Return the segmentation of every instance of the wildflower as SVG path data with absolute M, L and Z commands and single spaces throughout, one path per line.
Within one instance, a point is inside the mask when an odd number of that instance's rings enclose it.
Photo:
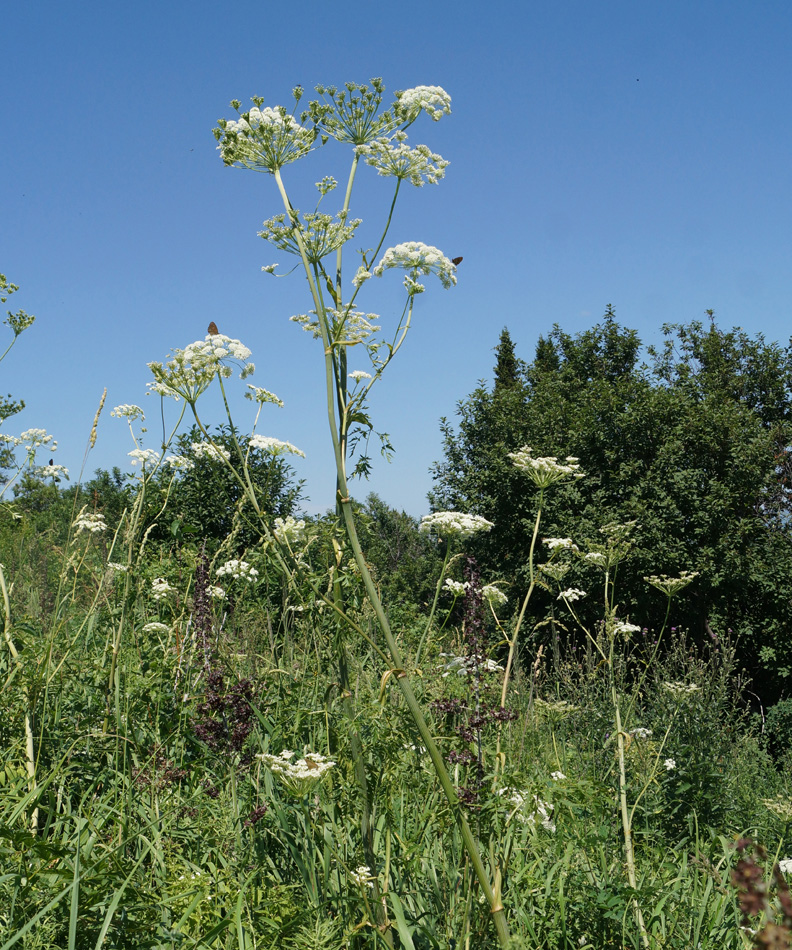
M 240 579 L 252 583 L 257 579 L 259 572 L 248 563 L 243 560 L 235 559 L 231 559 L 216 570 L 216 576 L 229 576 L 235 579 Z
M 558 700 L 549 702 L 537 697 L 534 700 L 534 705 L 537 711 L 543 713 L 550 715 L 565 715 L 577 711 L 579 707 L 564 700 Z
M 506 787 L 499 790 L 498 795 L 509 795 L 508 799 L 513 808 L 512 814 L 516 815 L 521 823 L 535 825 L 538 817 L 544 829 L 552 832 L 556 832 L 556 826 L 551 817 L 552 806 L 535 795 L 530 799 L 528 793 L 520 792 L 514 789 Z
M 259 435 L 253 435 L 248 443 L 252 449 L 258 449 L 276 456 L 287 454 L 297 455 L 305 458 L 305 453 L 289 442 L 282 441 L 272 437 L 267 437 Z
M 21 442 L 29 453 L 40 447 L 48 446 L 50 450 L 55 451 L 57 448 L 57 443 L 52 435 L 47 434 L 46 430 L 39 428 L 32 428 L 22 432 L 20 438 Z
M 605 554 L 600 552 L 589 552 L 584 555 L 584 559 L 599 566 L 603 566 L 607 565 L 607 558 Z
M 479 516 L 455 512 L 438 512 L 423 516 L 419 530 L 426 532 L 432 531 L 442 538 L 457 537 L 463 540 L 480 531 L 489 531 L 494 524 Z
M 284 404 L 282 400 L 273 393 L 262 388 L 247 383 L 247 389 L 251 391 L 245 393 L 245 398 L 260 404 L 271 403 L 283 408 Z
M 445 115 L 451 115 L 451 96 L 440 86 L 418 86 L 407 90 L 396 93 L 396 112 L 409 121 L 413 121 L 423 110 L 434 121 L 438 121 Z
M 270 274 L 274 274 L 276 269 L 279 265 L 276 263 L 269 265 L 265 265 L 261 267 L 262 272 L 268 273 Z M 281 276 L 280 274 L 275 276 Z
M 85 511 L 85 507 L 82 508 L 72 526 L 75 528 L 77 535 L 83 531 L 87 531 L 93 534 L 97 534 L 108 529 L 103 514 L 98 512 L 91 513 Z
M 561 771 L 555 771 L 551 773 L 551 779 L 555 781 L 562 781 L 567 778 L 565 774 Z
M 664 689 L 673 694 L 678 695 L 690 694 L 698 691 L 702 688 L 695 684 L 688 684 L 681 682 L 675 681 L 673 682 L 664 682 L 662 685 Z
M 356 370 L 348 374 L 350 378 L 357 382 L 366 379 L 370 379 L 372 378 L 371 374 L 360 370 Z
M 772 813 L 785 822 L 792 822 L 792 800 L 785 799 L 780 795 L 773 799 L 764 799 L 763 803 Z
M 630 731 L 628 734 L 637 739 L 642 740 L 650 738 L 653 734 L 651 729 L 646 728 L 642 727 L 637 727 Z
M 502 671 L 504 668 L 491 659 L 484 659 L 480 660 L 473 656 L 457 656 L 447 653 L 441 653 L 440 656 L 448 661 L 439 669 L 443 669 L 442 675 L 443 679 L 452 673 L 462 676 L 483 671 L 484 672 L 493 672 Z
M 408 180 L 414 185 L 420 187 L 426 182 L 435 184 L 444 177 L 445 169 L 450 163 L 424 145 L 420 145 L 410 148 L 406 143 L 407 135 L 403 132 L 396 132 L 392 138 L 381 137 L 367 144 L 356 147 L 355 151 L 368 165 L 377 169 L 378 175 L 385 177 L 394 177 L 400 180 Z
M 210 598 L 218 600 L 222 600 L 226 598 L 226 594 L 225 590 L 221 587 L 212 585 L 208 585 L 206 589 L 207 594 Z
M 175 593 L 175 589 L 163 578 L 155 578 L 152 582 L 152 596 L 155 601 L 160 601 L 165 599 L 170 595 Z
M 276 539 L 281 543 L 290 546 L 298 544 L 302 542 L 305 536 L 307 528 L 305 520 L 297 520 L 289 515 L 286 519 L 280 518 L 276 518 L 274 524 L 273 533 Z
M 641 632 L 641 626 L 622 621 L 614 620 L 611 628 L 613 636 L 623 636 L 624 640 L 628 640 L 631 634 Z
M 194 468 L 194 462 L 186 456 L 174 455 L 170 455 L 164 458 L 164 464 L 175 471 L 187 471 Z
M 249 112 L 239 113 L 241 103 L 235 100 L 230 103 L 240 116 L 238 120 L 218 119 L 218 127 L 213 130 L 224 164 L 272 173 L 286 164 L 297 160 L 310 151 L 316 136 L 316 130 L 303 128 L 282 106 L 261 108 L 263 101 L 255 97 L 254 106 Z
M 778 864 L 780 871 L 784 874 L 792 874 L 792 859 L 780 859 Z
M 305 752 L 304 757 L 295 762 L 291 761 L 296 753 L 284 749 L 278 756 L 267 754 L 260 754 L 256 757 L 261 759 L 274 775 L 278 776 L 288 791 L 298 797 L 306 795 L 313 791 L 336 764 L 319 753 L 313 753 Z
M 132 404 L 122 404 L 114 408 L 110 413 L 111 417 L 126 418 L 131 422 L 138 420 L 145 421 L 145 416 L 143 411 L 139 406 Z
M 508 601 L 508 597 L 494 585 L 485 585 L 482 589 L 482 595 L 488 602 L 493 607 L 505 605 Z
M 353 286 L 358 289 L 362 284 L 373 276 L 370 271 L 368 271 L 364 265 L 360 265 L 355 275 L 352 280 Z
M 571 478 L 580 478 L 584 476 L 580 469 L 577 458 L 571 456 L 566 458 L 565 463 L 559 463 L 556 457 L 533 457 L 532 450 L 529 446 L 523 446 L 519 451 L 507 454 L 513 461 L 514 465 L 531 479 L 538 488 L 544 489 L 558 482 Z
M 300 256 L 305 253 L 308 261 L 313 264 L 318 264 L 322 259 L 345 245 L 353 236 L 362 219 L 347 219 L 347 212 L 340 212 L 334 221 L 332 216 L 318 212 L 309 212 L 302 215 L 302 222 L 297 225 L 284 213 L 280 213 L 265 221 L 259 236 L 285 252 Z
M 202 459 L 204 458 L 216 461 L 224 459 L 229 462 L 231 458 L 231 453 L 222 446 L 215 445 L 209 442 L 193 442 L 190 446 L 191 452 L 196 459 Z
M 560 550 L 569 550 L 577 553 L 579 550 L 578 546 L 569 538 L 543 538 L 543 543 L 546 544 L 551 551 Z
M 159 622 L 149 622 L 144 625 L 142 629 L 144 633 L 170 633 L 170 627 L 166 624 Z
M 568 564 L 560 563 L 545 563 L 538 566 L 536 570 L 559 582 L 563 579 L 570 569 Z
M 65 467 L 58 464 L 48 464 L 37 469 L 37 474 L 43 478 L 56 478 L 61 476 L 69 480 L 69 470 Z
M 442 588 L 452 594 L 456 597 L 463 596 L 469 587 L 469 582 L 460 582 L 447 577 Z
M 162 458 L 159 451 L 152 449 L 135 449 L 128 453 L 132 460 L 132 466 L 137 465 L 139 462 L 143 468 L 150 465 L 156 467 Z
M 248 362 L 252 352 L 241 341 L 219 334 L 207 334 L 204 340 L 193 342 L 183 349 L 174 349 L 165 363 L 155 361 L 148 364 L 155 381 L 148 384 L 150 391 L 172 398 L 183 398 L 192 406 L 201 394 L 206 391 L 216 377 L 229 378 L 234 372 L 228 361 L 244 364 L 239 377 L 244 379 L 255 371 L 254 364 Z
M 420 242 L 406 242 L 386 250 L 382 258 L 373 271 L 376 276 L 381 277 L 386 269 L 393 268 L 399 268 L 407 270 L 413 278 L 419 274 L 427 275 L 433 273 L 437 275 L 444 287 L 448 289 L 457 282 L 455 265 L 435 247 L 426 245 Z
M 371 871 L 369 867 L 365 865 L 358 867 L 355 872 L 350 872 L 350 877 L 355 884 L 362 886 L 373 887 L 373 880 Z
M 128 565 L 117 562 L 111 562 L 107 561 L 107 568 L 116 573 L 126 573 L 129 569 Z
M 560 593 L 557 598 L 557 600 L 564 600 L 571 603 L 577 601 L 583 597 L 587 596 L 586 592 L 576 588 L 568 588 Z
M 676 767 L 676 763 L 675 759 L 671 758 L 666 758 L 664 761 L 664 765 L 667 771 L 673 771 Z
M 700 573 L 696 571 L 682 571 L 678 578 L 670 577 L 664 574 L 658 575 L 645 576 L 644 580 L 652 586 L 664 593 L 669 597 L 687 587 Z

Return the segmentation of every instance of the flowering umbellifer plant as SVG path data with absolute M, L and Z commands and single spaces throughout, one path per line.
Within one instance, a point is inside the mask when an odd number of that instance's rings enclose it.
M 322 342 L 328 418 L 336 466 L 337 506 L 364 584 L 385 639 L 396 678 L 449 801 L 456 814 L 464 844 L 492 914 L 500 945 L 508 943 L 508 932 L 498 886 L 493 887 L 443 761 L 409 682 L 404 662 L 360 548 L 348 484 L 350 477 L 369 474 L 370 460 L 364 451 L 373 430 L 367 407 L 368 395 L 400 348 L 410 328 L 416 300 L 426 289 L 422 279 L 435 275 L 446 289 L 456 285 L 456 265 L 437 248 L 414 240 L 384 248 L 402 182 L 418 186 L 440 182 L 448 163 L 424 145 L 408 145 L 407 131 L 423 112 L 435 122 L 450 112 L 451 97 L 439 86 L 422 86 L 396 93 L 390 107 L 383 109 L 384 85 L 378 78 L 366 85 L 348 83 L 342 88 L 317 86 L 319 98 L 297 115 L 304 89 L 293 89 L 294 109 L 264 105 L 263 98 L 254 97 L 252 108 L 243 113 L 239 100 L 231 102 L 237 118 L 220 120 L 214 132 L 224 164 L 269 173 L 274 179 L 284 209 L 266 221 L 259 235 L 280 250 L 299 258 L 311 293 L 311 310 L 291 318 Z M 287 191 L 282 169 L 332 140 L 351 146 L 351 164 L 343 199 L 333 215 L 319 208 L 338 183 L 328 175 L 316 184 L 318 196 L 314 209 L 302 213 Z M 393 181 L 393 195 L 387 220 L 375 247 L 360 251 L 351 276 L 344 275 L 344 248 L 363 222 L 350 216 L 352 191 L 361 162 Z M 359 307 L 358 298 L 372 277 L 381 277 L 393 269 L 404 271 L 405 303 L 396 321 L 386 320 Z M 379 434 L 385 455 L 391 448 L 386 434 Z M 347 462 L 357 451 L 357 462 L 350 473 Z M 277 264 L 262 268 L 272 275 Z M 392 328 L 385 334 L 381 327 L 387 322 Z

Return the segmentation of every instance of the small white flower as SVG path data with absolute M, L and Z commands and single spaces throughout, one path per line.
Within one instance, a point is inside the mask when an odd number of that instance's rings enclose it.
M 508 601 L 508 597 L 494 585 L 485 585 L 482 589 L 482 594 L 492 607 L 504 606 Z
M 284 405 L 283 401 L 273 393 L 267 390 L 247 383 L 247 387 L 250 392 L 245 393 L 245 398 L 260 404 L 268 403 L 272 403 L 282 408 Z
M 320 754 L 306 751 L 304 757 L 295 762 L 290 761 L 296 753 L 285 749 L 278 756 L 264 753 L 257 755 L 271 771 L 275 775 L 280 779 L 288 791 L 299 797 L 309 794 L 324 778 L 327 773 L 336 765 L 336 761 L 331 760 Z
M 370 279 L 372 276 L 371 272 L 366 269 L 363 265 L 360 265 L 352 281 L 353 285 L 358 288 L 366 281 Z
M 653 575 L 644 577 L 645 581 L 669 597 L 687 587 L 700 573 L 696 571 L 682 571 L 679 577 L 670 577 L 667 575 Z
M 687 684 L 683 682 L 676 681 L 672 682 L 665 682 L 662 684 L 664 689 L 673 694 L 678 695 L 691 694 L 701 690 L 701 688 L 695 684 Z
M 170 627 L 166 624 L 159 622 L 149 622 L 144 625 L 142 629 L 144 633 L 170 633 Z
M 612 630 L 614 635 L 618 636 L 622 636 L 625 640 L 629 639 L 630 634 L 640 632 L 642 628 L 639 625 L 617 620 L 613 622 Z
M 360 370 L 356 370 L 348 374 L 353 380 L 358 381 L 365 379 L 370 379 L 372 378 L 371 374 Z
M 566 779 L 566 775 L 561 771 L 555 771 L 551 773 L 551 778 L 555 781 L 562 781 Z
M 399 268 L 407 270 L 414 279 L 417 274 L 428 275 L 432 273 L 436 274 L 445 288 L 449 288 L 455 285 L 457 281 L 455 265 L 435 247 L 426 245 L 421 242 L 406 242 L 386 250 L 382 258 L 373 271 L 376 276 L 381 277 L 386 269 L 393 268 Z
M 445 678 L 452 673 L 462 676 L 482 671 L 487 672 L 493 672 L 502 671 L 504 668 L 491 659 L 478 660 L 473 656 L 457 656 L 447 653 L 441 653 L 440 656 L 447 661 L 440 669 L 444 671 L 441 675 Z
M 156 467 L 162 458 L 159 451 L 152 449 L 135 449 L 128 453 L 132 460 L 132 466 L 136 465 L 140 463 L 142 467 L 151 466 Z
M 579 550 L 578 546 L 569 538 L 543 538 L 543 543 L 547 545 L 552 552 L 557 549 L 562 550 L 569 550 L 575 552 Z
M 397 111 L 410 120 L 415 119 L 422 110 L 434 121 L 438 121 L 442 116 L 451 114 L 451 97 L 442 87 L 422 85 L 397 93 Z
M 532 480 L 538 488 L 543 489 L 563 480 L 585 477 L 576 461 L 569 461 L 574 457 L 568 457 L 565 464 L 558 462 L 557 457 L 534 457 L 530 446 L 524 446 L 516 452 L 508 453 L 508 457 L 512 460 L 515 466 Z
M 426 532 L 432 531 L 443 538 L 454 537 L 465 539 L 478 532 L 489 531 L 494 524 L 479 516 L 455 512 L 437 512 L 422 517 L 419 530 Z
M 557 598 L 559 600 L 565 600 L 568 602 L 575 602 L 583 597 L 587 596 L 586 592 L 576 588 L 568 588 L 560 593 Z
M 584 560 L 585 560 L 600 566 L 605 566 L 607 563 L 607 558 L 605 554 L 600 552 L 589 552 L 584 555 Z
M 176 591 L 164 578 L 155 578 L 152 582 L 152 598 L 156 601 L 164 600 Z
M 652 730 L 647 728 L 641 727 L 636 727 L 628 733 L 635 738 L 643 740 L 643 739 L 647 739 L 653 735 Z
M 195 464 L 192 460 L 185 456 L 173 455 L 165 456 L 164 464 L 175 471 L 187 471 L 194 468 Z
M 664 761 L 664 765 L 667 771 L 675 770 L 676 764 L 675 759 L 671 758 L 666 758 Z
M 128 565 L 117 562 L 111 562 L 107 561 L 107 568 L 116 573 L 126 573 L 129 569 Z
M 126 418 L 131 422 L 137 420 L 145 421 L 145 417 L 143 411 L 139 406 L 132 404 L 123 404 L 114 408 L 110 413 L 111 417 Z
M 230 559 L 216 570 L 216 576 L 229 576 L 235 579 L 245 580 L 249 583 L 253 583 L 258 576 L 259 571 L 243 560 L 235 559 Z
M 218 446 L 208 442 L 192 442 L 190 448 L 193 455 L 196 459 L 201 459 L 205 458 L 217 461 L 223 459 L 230 462 L 231 456 L 229 451 L 222 446 Z
M 783 859 L 778 862 L 779 868 L 783 874 L 792 874 L 792 859 Z
M 290 515 L 286 519 L 276 518 L 274 524 L 273 533 L 275 537 L 279 542 L 288 546 L 292 546 L 301 543 L 305 536 L 307 529 L 305 520 L 296 520 Z
M 460 582 L 447 577 L 443 585 L 443 589 L 448 591 L 456 597 L 463 596 L 470 585 L 469 582 Z
M 275 456 L 286 454 L 293 454 L 305 458 L 305 453 L 289 442 L 282 441 L 272 437 L 267 437 L 259 435 L 255 435 L 250 438 L 249 444 L 252 449 L 258 449 L 269 453 Z
M 226 598 L 225 590 L 221 587 L 212 585 L 208 585 L 206 589 L 208 595 L 213 599 L 222 600 Z
M 106 530 L 108 526 L 105 521 L 103 514 L 98 512 L 86 512 L 84 507 L 79 513 L 72 526 L 75 528 L 76 534 L 87 531 L 93 534 L 97 534 Z
M 355 871 L 350 871 L 350 877 L 353 882 L 358 885 L 361 886 L 373 887 L 373 881 L 371 871 L 368 866 L 359 866 Z

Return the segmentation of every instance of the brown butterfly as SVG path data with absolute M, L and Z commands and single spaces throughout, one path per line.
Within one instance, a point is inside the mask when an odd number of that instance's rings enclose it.
M 208 326 L 207 333 L 211 335 L 218 335 L 219 331 L 215 322 L 211 321 Z
M 460 256 L 452 259 L 451 262 L 456 266 L 457 266 L 462 262 L 463 258 L 464 257 Z
M 310 758 L 306 758 L 305 761 L 306 766 L 311 770 L 319 770 L 319 765 Z

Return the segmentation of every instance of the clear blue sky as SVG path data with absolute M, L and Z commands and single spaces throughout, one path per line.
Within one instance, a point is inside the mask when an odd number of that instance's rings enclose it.
M 259 270 L 280 257 L 256 235 L 264 219 L 281 210 L 272 177 L 223 167 L 210 131 L 233 98 L 265 97 L 267 104 L 291 105 L 290 89 L 382 76 L 388 90 L 440 84 L 453 96 L 453 115 L 435 124 L 422 117 L 410 134 L 452 162 L 440 185 L 407 190 L 388 241 L 421 240 L 463 260 L 456 289 L 444 291 L 436 280 L 418 301 L 412 336 L 373 398 L 373 416 L 397 449 L 393 463 L 377 463 L 370 484 L 357 486 L 417 515 L 428 511 L 429 465 L 442 454 L 438 422 L 491 371 L 500 328 L 508 325 L 521 356 L 530 360 L 537 338 L 556 322 L 570 333 L 589 328 L 612 302 L 619 320 L 653 342 L 663 323 L 700 318 L 713 307 L 722 326 L 736 325 L 786 343 L 790 332 L 792 5 L 786 0 L 665 0 L 448 3 L 417 5 L 236 2 L 23 2 L 4 7 L 0 84 L 4 114 L 0 183 L 2 215 L 0 270 L 22 287 L 11 301 L 39 318 L 2 365 L 1 390 L 26 399 L 27 409 L 5 425 L 9 431 L 45 426 L 61 443 L 56 460 L 78 473 L 99 396 L 107 385 L 108 401 L 86 472 L 126 464 L 131 444 L 123 422 L 109 417 L 112 405 L 137 402 L 148 410 L 151 447 L 158 443 L 158 404 L 144 395 L 149 362 L 203 335 L 210 319 L 253 349 L 257 384 L 279 393 L 287 408 L 266 410 L 258 431 L 298 444 L 309 458 L 295 461 L 316 512 L 332 504 L 334 483 L 324 409 L 321 350 L 287 318 L 308 309 L 303 279 L 275 280 Z M 314 182 L 327 173 L 343 178 L 348 155 L 335 145 L 285 170 L 299 207 L 310 207 Z M 353 211 L 374 229 L 390 198 L 390 182 L 369 171 Z M 397 303 L 398 276 L 368 283 L 363 306 L 388 319 Z M 245 431 L 250 404 L 240 402 L 235 421 Z

